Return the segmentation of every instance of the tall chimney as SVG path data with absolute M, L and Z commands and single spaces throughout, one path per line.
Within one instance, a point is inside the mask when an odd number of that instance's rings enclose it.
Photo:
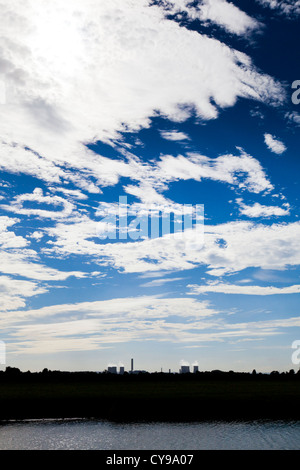
M 131 370 L 133 373 L 134 368 L 133 367 L 133 357 L 131 360 Z

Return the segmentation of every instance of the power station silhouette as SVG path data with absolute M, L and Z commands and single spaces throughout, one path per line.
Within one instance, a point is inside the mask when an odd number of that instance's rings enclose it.
M 122 365 L 123 366 L 119 366 L 119 373 L 116 365 L 109 365 L 107 369 L 108 372 L 112 374 L 118 374 L 123 375 L 125 372 L 125 367 Z M 135 370 L 134 367 L 134 360 L 135 359 L 131 358 L 131 367 L 128 373 L 133 374 L 144 373 L 148 371 L 142 370 Z
M 119 366 L 119 373 L 118 371 L 118 367 L 115 365 L 109 365 L 107 369 L 107 372 L 113 374 L 118 374 L 123 375 L 125 372 L 125 367 L 122 365 Z M 131 366 L 129 371 L 127 372 L 130 374 L 146 373 L 148 371 L 142 370 L 138 370 L 134 369 L 134 360 L 135 359 L 131 358 Z M 191 373 L 190 366 L 189 364 L 185 364 L 180 366 L 179 372 L 180 374 Z M 193 367 L 193 373 L 197 373 L 199 370 L 198 365 L 193 364 L 195 365 L 191 366 Z M 171 369 L 169 369 L 168 372 L 171 373 Z M 162 373 L 162 368 L 161 371 Z

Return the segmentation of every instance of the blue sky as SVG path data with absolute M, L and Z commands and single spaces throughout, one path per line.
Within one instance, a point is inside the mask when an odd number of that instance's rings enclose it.
M 0 231 L 1 256 L 0 273 L 1 340 L 6 343 L 7 365 L 27 369 L 103 370 L 110 364 L 130 366 L 132 356 L 138 369 L 178 371 L 181 363 L 198 364 L 200 370 L 283 371 L 298 367 L 291 361 L 293 341 L 299 339 L 300 248 L 299 195 L 299 145 L 300 105 L 293 100 L 293 83 L 300 79 L 298 45 L 300 1 L 278 0 L 233 1 L 217 0 L 185 1 L 115 0 L 111 2 L 80 0 L 74 2 L 14 0 L 3 8 L 0 65 L 1 88 Z M 147 219 L 152 209 L 178 218 L 185 209 L 203 205 L 205 213 L 199 232 L 187 227 L 180 238 L 172 232 L 142 238 L 138 227 L 132 232 L 137 214 Z M 121 209 L 128 211 L 127 237 L 107 237 L 116 228 L 112 221 Z M 120 207 L 120 197 L 126 198 L 127 206 Z

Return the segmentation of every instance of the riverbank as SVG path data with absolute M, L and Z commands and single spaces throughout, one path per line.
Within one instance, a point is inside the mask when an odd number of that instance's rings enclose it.
M 30 419 L 63 418 L 92 418 L 126 422 L 135 421 L 170 421 L 174 422 L 212 420 L 300 419 L 299 401 L 300 395 L 300 374 L 280 376 L 241 374 L 189 374 L 185 376 L 177 374 L 147 374 L 139 376 L 115 376 L 100 374 L 79 374 L 49 373 L 47 374 L 18 374 L 14 376 L 0 375 L 0 421 Z

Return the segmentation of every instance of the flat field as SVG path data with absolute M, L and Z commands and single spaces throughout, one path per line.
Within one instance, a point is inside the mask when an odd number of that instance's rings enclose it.
M 193 421 L 212 419 L 240 420 L 257 419 L 300 419 L 299 401 L 300 397 L 300 375 L 279 377 L 242 375 L 236 374 L 230 376 L 226 374 L 220 376 L 211 374 L 182 376 L 169 374 L 148 374 L 144 376 L 111 376 L 100 374 L 40 374 L 22 374 L 11 377 L 0 377 L 0 420 L 47 418 L 71 418 L 78 417 L 104 419 L 120 421 Z

